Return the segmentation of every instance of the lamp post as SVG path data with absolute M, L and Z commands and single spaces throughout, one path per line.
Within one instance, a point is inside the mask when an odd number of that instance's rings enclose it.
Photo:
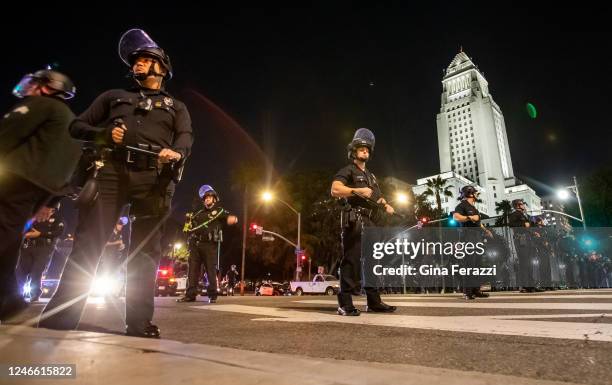
M 275 197 L 271 192 L 267 191 L 262 194 L 262 198 L 265 202 L 269 202 L 273 200 L 276 200 L 282 203 L 297 215 L 297 235 L 296 258 L 296 275 L 295 277 L 296 281 L 299 280 L 300 266 L 300 257 L 298 252 L 301 250 L 301 213 L 285 201 Z
M 570 186 L 567 186 L 559 190 L 557 194 L 560 199 L 565 200 L 569 198 L 569 194 L 567 190 L 571 190 L 576 196 L 578 203 L 580 215 L 580 220 L 582 223 L 584 231 L 586 228 L 586 224 L 580 197 L 577 181 L 575 176 L 573 176 L 573 180 L 574 184 Z

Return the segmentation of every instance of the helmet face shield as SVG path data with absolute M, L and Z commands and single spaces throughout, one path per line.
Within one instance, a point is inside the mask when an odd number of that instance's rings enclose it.
M 349 159 L 354 159 L 354 156 L 357 149 L 361 147 L 365 147 L 369 149 L 369 154 L 371 157 L 374 150 L 375 138 L 373 132 L 366 128 L 359 128 L 355 133 L 352 141 L 348 144 L 347 149 Z
M 31 91 L 39 85 L 38 80 L 33 77 L 33 74 L 26 74 L 13 89 L 12 94 L 18 98 L 23 98 L 29 95 Z
M 121 59 L 127 66 L 132 67 L 135 61 L 139 56 L 150 57 L 158 61 L 160 65 L 166 69 L 166 78 L 171 79 L 173 72 L 169 57 L 146 32 L 140 29 L 131 29 L 124 33 L 120 39 L 118 47 L 119 55 Z
M 17 85 L 13 89 L 13 95 L 19 98 L 23 98 L 31 94 L 32 90 L 38 86 L 43 85 L 57 92 L 52 95 L 65 100 L 73 98 L 77 90 L 71 80 L 65 75 L 53 70 L 41 70 L 31 74 L 25 75 Z

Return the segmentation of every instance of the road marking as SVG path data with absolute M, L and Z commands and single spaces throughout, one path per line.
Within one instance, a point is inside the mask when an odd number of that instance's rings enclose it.
M 517 294 L 515 295 L 492 295 L 486 300 L 509 300 L 532 299 L 612 299 L 612 294 L 590 295 L 527 295 Z M 428 294 L 423 295 L 405 296 L 388 296 L 387 299 L 392 300 L 453 300 L 458 298 L 462 298 L 462 294 L 446 294 L 442 295 Z
M 612 302 L 608 303 L 545 303 L 541 302 L 519 303 L 494 303 L 488 302 L 488 298 L 469 302 L 465 301 L 451 302 L 404 302 L 384 300 L 387 304 L 400 307 L 440 308 L 485 309 L 529 309 L 533 310 L 537 309 L 548 310 L 591 310 L 612 311 Z M 297 303 L 337 306 L 336 300 L 319 300 L 305 300 L 293 301 Z M 361 300 L 356 300 L 353 304 L 365 306 L 367 301 Z
M 562 322 L 530 320 L 530 318 L 564 318 L 612 316 L 610 313 L 584 314 L 515 316 L 511 315 L 499 316 L 412 316 L 396 314 L 378 314 L 364 313 L 358 317 L 342 317 L 334 314 L 311 311 L 301 311 L 259 306 L 235 305 L 217 305 L 213 306 L 193 306 L 192 308 L 212 311 L 229 312 L 253 315 L 263 317 L 253 319 L 253 321 L 311 323 L 321 323 L 328 322 L 389 327 L 411 328 L 487 334 L 508 335 L 531 337 L 585 340 L 612 342 L 612 324 L 606 323 Z

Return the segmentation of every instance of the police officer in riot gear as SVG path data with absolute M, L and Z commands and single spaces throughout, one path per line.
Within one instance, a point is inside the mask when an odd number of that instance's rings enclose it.
M 131 249 L 127 264 L 126 309 L 126 335 L 155 338 L 160 336 L 159 328 L 151 323 L 153 316 L 156 272 L 161 255 L 160 241 L 164 222 L 168 214 L 175 184 L 178 180 L 172 166 L 182 161 L 189 155 L 193 140 L 190 116 L 185 105 L 166 92 L 163 84 L 173 75 L 168 55 L 142 30 L 133 29 L 123 35 L 119 43 L 119 56 L 130 68 L 130 72 L 135 84 L 131 88 L 110 90 L 100 95 L 87 110 L 74 121 L 70 128 L 71 134 L 76 138 L 93 141 L 99 146 L 101 157 L 96 165 L 98 169 L 95 178 L 97 194 L 92 194 L 93 200 L 82 202 L 79 211 L 79 226 L 76 231 L 74 245 L 63 272 L 57 291 L 43 312 L 38 326 L 56 329 L 75 329 L 79 322 L 100 257 L 124 206 L 130 204 L 130 214 L 135 217 L 131 227 Z
M 342 226 L 342 244 L 343 254 L 339 265 L 340 283 L 340 290 L 338 294 L 338 314 L 345 316 L 360 316 L 360 311 L 353 306 L 352 295 L 359 293 L 365 282 L 361 282 L 362 272 L 361 249 L 361 239 L 363 227 L 375 225 L 381 214 L 366 202 L 371 201 L 378 202 L 387 214 L 394 214 L 394 209 L 384 199 L 375 177 L 365 166 L 374 150 L 375 140 L 373 133 L 365 128 L 360 128 L 355 132 L 353 140 L 347 145 L 347 151 L 350 164 L 338 171 L 334 178 L 331 188 L 331 195 L 342 200 L 345 205 L 341 218 Z M 378 288 L 368 286 L 363 288 L 367 294 L 367 312 L 394 312 L 397 307 L 388 305 L 382 302 Z
M 536 217 L 534 221 L 535 227 L 533 235 L 534 237 L 536 252 L 538 263 L 538 279 L 536 291 L 544 291 L 553 287 L 552 281 L 553 275 L 552 265 L 553 257 L 553 248 L 551 243 L 553 239 L 553 233 L 547 229 L 545 220 L 541 217 Z
M 533 274 L 533 269 L 532 258 L 535 258 L 534 235 L 531 228 L 536 225 L 527 213 L 527 206 L 524 200 L 520 199 L 516 199 L 511 202 L 514 210 L 508 217 L 508 226 L 514 228 L 514 243 L 518 258 L 519 266 L 518 283 L 520 287 L 520 292 L 536 292 Z
M 23 230 L 29 218 L 42 208 L 41 215 L 48 219 L 51 214 L 51 209 L 61 196 L 66 195 L 68 184 L 80 157 L 80 144 L 70 137 L 68 128 L 75 115 L 64 102 L 75 95 L 76 89 L 72 81 L 65 75 L 54 70 L 45 69 L 24 76 L 14 89 L 12 94 L 21 99 L 0 121 L 0 320 L 5 320 L 16 314 L 26 306 L 17 283 L 15 270 L 19 256 Z
M 463 186 L 460 192 L 459 200 L 461 201 L 455 208 L 453 214 L 453 218 L 459 223 L 462 228 L 473 229 L 483 228 L 485 236 L 492 237 L 492 233 L 488 229 L 484 229 L 481 223 L 481 219 L 482 215 L 476 207 L 476 203 L 478 199 L 478 190 L 473 186 Z M 480 291 L 480 287 L 482 283 L 482 279 L 472 276 L 463 279 L 463 292 L 465 300 L 472 300 L 478 297 L 487 298 L 489 295 Z M 465 256 L 463 263 L 468 267 L 478 267 L 483 262 L 474 254 Z M 463 236 L 464 241 L 470 240 L 475 241 L 480 238 L 479 234 L 468 230 Z
M 59 205 L 51 209 L 51 215 L 48 219 L 44 212 L 38 212 L 34 218 L 31 226 L 24 235 L 24 240 L 16 272 L 17 276 L 18 287 L 22 289 L 29 278 L 30 282 L 30 302 L 36 302 L 42 293 L 41 282 L 42 276 L 54 253 L 58 238 L 62 236 L 65 226 L 64 222 L 61 217 L 56 213 Z
M 195 302 L 198 292 L 198 285 L 201 274 L 200 268 L 203 264 L 207 273 L 208 280 L 207 295 L 209 303 L 215 303 L 217 299 L 217 272 L 220 268 L 219 261 L 220 245 L 223 239 L 223 228 L 227 225 L 235 225 L 238 220 L 236 216 L 232 215 L 225 209 L 219 206 L 219 197 L 216 191 L 209 185 L 203 185 L 199 190 L 199 195 L 202 200 L 202 205 L 199 210 L 193 213 L 188 213 L 184 231 L 188 234 L 189 250 L 189 268 L 186 295 L 180 298 L 176 302 Z

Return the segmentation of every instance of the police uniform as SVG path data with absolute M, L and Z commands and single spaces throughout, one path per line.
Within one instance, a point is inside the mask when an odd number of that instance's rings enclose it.
M 342 258 L 339 265 L 340 279 L 340 290 L 338 294 L 338 301 L 341 308 L 353 309 L 352 295 L 361 292 L 362 279 L 361 242 L 363 227 L 374 226 L 379 213 L 369 207 L 363 199 L 356 196 L 346 197 L 346 204 L 341 217 L 342 233 Z M 361 170 L 354 162 L 337 171 L 333 181 L 338 181 L 348 187 L 355 188 L 367 187 L 373 190 L 371 199 L 376 201 L 381 198 L 382 194 L 375 176 L 367 169 Z M 366 293 L 368 307 L 376 307 L 382 303 L 378 288 L 372 287 L 363 287 Z
M 476 228 L 481 228 L 481 223 L 480 218 L 481 214 L 477 208 L 466 199 L 463 199 L 455 208 L 454 212 L 464 216 L 471 216 L 478 215 L 480 219 L 476 222 L 469 220 L 465 222 L 459 222 L 460 227 L 469 229 L 461 235 L 463 241 L 477 242 L 479 238 Z M 479 294 L 482 280 L 479 276 L 474 276 L 470 275 L 462 278 L 463 292 L 466 295 L 471 296 Z M 462 264 L 466 267 L 480 267 L 481 261 L 475 253 L 471 255 L 466 255 L 462 261 Z
M 127 262 L 126 319 L 128 334 L 138 335 L 150 326 L 153 314 L 156 271 L 161 255 L 161 234 L 164 221 L 169 209 L 174 189 L 171 172 L 168 165 L 158 165 L 156 157 L 149 157 L 114 145 L 111 138 L 111 131 L 117 124 L 117 119 L 121 119 L 127 128 L 122 144 L 157 151 L 164 148 L 169 148 L 181 154 L 183 161 L 189 154 L 193 139 L 190 116 L 184 104 L 162 90 L 137 88 L 110 90 L 99 96 L 87 110 L 74 121 L 70 128 L 71 134 L 78 139 L 93 141 L 102 145 L 103 165 L 96 177 L 99 193 L 97 198 L 91 205 L 79 208 L 79 224 L 75 234 L 74 246 L 66 264 L 57 290 L 41 317 L 40 326 L 58 329 L 75 329 L 79 322 L 93 276 L 105 246 L 124 206 L 130 204 L 130 214 L 135 216 L 131 229 L 131 245 L 135 248 Z M 52 311 L 67 303 L 72 304 L 53 315 Z
M 28 96 L 15 105 L 0 121 L 0 204 L 0 292 L 0 320 L 6 317 L 23 302 L 16 279 L 15 270 L 19 256 L 23 228 L 38 208 L 46 203 L 53 196 L 65 194 L 68 183 L 80 156 L 80 144 L 69 136 L 68 128 L 74 116 L 68 106 L 62 101 L 50 96 Z
M 198 211 L 190 215 L 190 219 L 185 228 L 189 235 L 188 239 L 190 252 L 188 261 L 189 265 L 187 286 L 185 299 L 195 299 L 198 293 L 198 285 L 201 274 L 201 265 L 205 268 L 208 280 L 207 295 L 210 300 L 216 300 L 217 296 L 217 279 L 219 243 L 223 241 L 223 230 L 227 223 L 227 219 L 230 213 L 226 210 L 215 203 L 211 208 L 203 207 Z
M 65 226 L 63 220 L 58 216 L 54 214 L 46 221 L 33 223 L 31 228 L 41 233 L 38 237 L 25 239 L 23 243 L 16 271 L 17 277 L 18 287 L 22 289 L 29 277 L 30 281 L 30 292 L 32 301 L 37 300 L 42 293 L 41 286 L 42 275 L 53 255 L 58 238 L 63 234 Z
M 532 234 L 527 227 L 527 223 L 531 226 L 535 225 L 527 214 L 520 210 L 514 210 L 508 217 L 508 225 L 513 228 L 513 235 L 515 248 L 517 252 L 519 267 L 519 271 L 517 283 L 523 289 L 527 291 L 535 291 L 535 286 L 533 274 L 532 256 L 535 256 L 535 251 Z

